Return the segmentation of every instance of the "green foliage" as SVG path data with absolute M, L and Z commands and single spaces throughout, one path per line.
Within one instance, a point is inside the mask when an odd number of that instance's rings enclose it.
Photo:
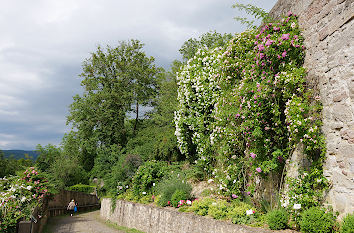
M 156 185 L 167 173 L 168 168 L 167 167 L 167 163 L 162 161 L 148 161 L 139 167 L 136 173 L 132 179 L 132 189 L 135 196 L 140 197 L 145 194 L 153 192 L 152 191 L 152 187 Z
M 200 36 L 199 39 L 191 38 L 185 42 L 184 43 L 179 51 L 185 61 L 189 60 L 189 59 L 193 58 L 199 49 L 213 49 L 217 47 L 224 47 L 227 43 L 228 41 L 232 39 L 232 35 L 227 33 L 223 34 L 218 33 L 215 31 L 212 31 L 205 33 Z
M 190 198 L 190 193 L 188 193 L 184 190 L 178 189 L 172 194 L 171 199 L 171 201 L 170 202 L 173 207 L 178 207 L 179 202 L 182 200 L 186 200 Z M 162 196 L 164 196 L 163 194 Z
M 109 173 L 113 165 L 114 166 L 119 161 L 122 156 L 123 158 L 123 153 L 121 147 L 120 147 L 116 145 L 111 145 L 113 146 L 106 147 L 102 147 L 97 150 L 97 155 L 94 162 L 94 166 L 91 172 L 92 177 L 103 178 Z
M 177 145 L 177 140 L 175 134 L 174 136 L 175 126 L 173 120 L 177 105 L 177 92 L 176 73 L 181 65 L 179 61 L 174 61 L 169 72 L 164 73 L 164 75 L 159 76 L 158 89 L 158 94 L 152 101 L 154 109 L 146 114 L 148 118 L 139 122 L 139 128 L 128 142 L 126 146 L 126 153 L 136 154 L 141 156 L 144 161 L 151 160 L 180 161 L 186 158 L 179 152 Z
M 236 8 L 241 11 L 245 11 L 248 14 L 252 16 L 257 20 L 262 20 L 262 21 L 267 23 L 268 22 L 271 20 L 268 13 L 263 9 L 258 7 L 251 4 L 247 4 L 247 5 L 239 3 L 237 3 L 232 6 L 234 8 Z M 237 16 L 236 15 L 235 20 L 239 21 L 243 24 L 244 24 L 249 28 L 256 28 L 255 21 L 256 20 L 250 20 L 245 17 L 241 17 Z
M 110 148 L 102 147 L 98 150 L 98 154 L 96 158 L 94 167 L 91 172 L 91 177 L 103 179 L 104 185 L 100 190 L 101 193 L 115 196 L 124 192 L 130 187 L 131 180 L 135 173 L 138 168 L 142 163 L 140 156 L 133 154 L 123 154 L 123 151 L 117 145 L 112 145 Z
M 51 183 L 52 183 L 59 189 L 60 189 L 81 183 L 86 184 L 88 183 L 88 174 L 83 167 L 82 162 L 79 157 L 79 153 L 80 152 L 68 149 L 73 144 L 69 143 L 66 143 L 73 134 L 71 133 L 68 135 L 64 136 L 63 141 L 64 147 L 57 147 L 53 145 L 49 144 L 44 147 L 40 145 L 37 146 L 37 150 L 39 154 L 38 159 L 37 157 L 36 165 L 42 172 L 46 172 Z M 73 142 L 76 140 L 70 140 Z
M 68 134 L 64 135 L 61 147 L 59 147 L 49 144 L 45 146 L 37 145 L 37 151 L 39 155 L 36 162 L 36 166 L 43 172 L 46 172 L 51 183 L 55 185 L 57 189 L 61 189 L 81 183 L 84 184 L 88 184 L 88 180 L 89 176 L 88 171 L 92 170 L 93 162 L 93 157 L 88 155 L 88 151 L 87 148 L 81 147 L 80 144 L 81 142 L 78 136 L 77 132 L 72 131 Z
M 208 215 L 214 218 L 215 219 L 226 219 L 228 216 L 228 209 L 230 208 L 228 203 L 224 200 L 218 200 L 214 202 L 209 206 L 208 213 Z
M 95 186 L 88 185 L 82 184 L 78 184 L 71 186 L 67 188 L 67 190 L 72 191 L 81 192 L 89 194 L 93 193 L 95 189 Z
M 183 157 L 177 148 L 177 142 L 176 138 L 174 134 L 174 127 L 169 125 L 165 125 L 161 126 L 157 124 L 154 118 L 150 119 L 146 119 L 140 124 L 140 128 L 137 132 L 135 137 L 128 141 L 126 149 L 127 153 L 136 154 L 141 156 L 144 161 L 151 160 L 176 161 L 179 161 L 183 159 Z M 169 120 L 172 121 L 173 117 Z
M 126 191 L 126 189 L 128 189 L 131 184 L 132 179 L 136 172 L 138 168 L 142 163 L 140 156 L 131 154 L 127 154 L 120 157 L 119 161 L 114 164 L 112 168 L 108 171 L 104 178 L 105 184 L 105 186 L 112 195 L 119 194 Z
M 167 206 L 170 202 L 173 206 L 177 207 L 179 201 L 182 200 L 190 199 L 191 197 L 192 186 L 179 174 L 178 174 L 171 177 L 167 177 L 158 184 L 156 188 L 157 193 L 162 196 L 159 200 L 158 205 L 163 206 Z M 182 198 L 183 199 L 178 199 L 178 198 Z
M 277 209 L 270 211 L 267 215 L 267 223 L 270 229 L 275 230 L 277 230 L 286 229 L 289 219 L 289 215 L 285 209 Z
M 318 207 L 311 207 L 303 212 L 301 215 L 301 219 L 299 223 L 301 231 L 301 232 L 306 233 L 326 233 L 333 232 L 333 228 L 335 223 L 335 218 L 331 212 L 326 212 L 325 210 Z
M 19 172 L 23 172 L 27 167 L 30 167 L 34 165 L 34 163 L 30 157 L 29 156 L 25 156 L 25 158 L 17 159 L 14 158 L 16 157 L 11 156 L 7 158 L 4 157 L 4 153 L 0 150 L 0 178 L 7 177 L 13 175 L 14 175 Z
M 352 213 L 353 214 L 349 214 L 344 217 L 341 224 L 340 232 L 343 233 L 354 233 L 354 214 Z
M 144 195 L 138 199 L 138 202 L 142 204 L 148 204 L 152 202 L 153 202 L 153 200 L 151 195 Z
M 85 170 L 87 172 L 91 171 L 94 165 L 94 160 L 96 156 L 96 148 L 93 140 L 91 139 L 84 139 L 80 138 L 80 136 L 79 132 L 71 131 L 70 132 L 64 135 L 61 145 L 63 154 L 70 155 L 70 157 L 75 157 L 78 161 L 79 163 Z
M 308 170 L 303 171 L 299 171 L 299 176 L 296 178 L 287 178 L 288 191 L 283 196 L 282 203 L 283 201 L 283 206 L 289 208 L 287 209 L 293 211 L 292 208 L 294 204 L 301 204 L 302 208 L 308 208 L 314 206 L 320 206 L 320 205 L 324 199 L 323 194 L 324 192 L 329 186 L 327 179 L 324 177 L 322 169 L 317 165 Z
M 49 169 L 58 157 L 60 157 L 61 151 L 61 149 L 53 145 L 49 144 L 43 147 L 39 143 L 36 148 L 37 152 L 39 155 L 37 158 L 36 163 L 36 167 L 37 165 L 38 169 L 44 172 L 49 170 Z
M 193 212 L 199 215 L 204 216 L 208 214 L 209 208 L 216 200 L 208 197 L 202 199 L 196 200 L 192 203 L 192 205 L 189 209 L 189 211 Z
M 67 123 L 72 123 L 73 128 L 76 128 L 80 139 L 82 148 L 89 148 L 89 153 L 95 153 L 96 148 L 102 146 L 110 147 L 112 145 L 125 146 L 127 139 L 127 131 L 125 123 L 127 112 L 131 110 L 131 105 L 134 104 L 138 108 L 139 105 L 147 106 L 156 94 L 157 77 L 161 72 L 160 68 L 155 67 L 153 57 L 147 57 L 142 50 L 143 44 L 136 40 L 131 40 L 127 42 L 121 41 L 117 47 L 113 47 L 107 46 L 105 50 L 99 46 L 96 52 L 92 53 L 90 58 L 83 63 L 83 71 L 80 76 L 83 78 L 82 85 L 84 88 L 84 92 L 82 96 L 76 95 L 73 102 L 70 107 L 70 114 L 67 119 Z M 135 131 L 138 119 L 136 119 L 134 126 Z
M 84 169 L 75 155 L 71 155 L 61 154 L 53 163 L 47 172 L 48 178 L 50 182 L 54 184 L 57 189 L 61 189 L 81 183 L 84 184 L 88 184 L 88 178 L 89 178 L 88 174 Z
M 252 222 L 253 218 L 253 211 L 252 214 L 247 215 L 247 211 L 252 211 L 252 206 L 244 202 L 239 201 L 235 201 L 233 204 L 233 206 L 229 211 L 228 216 L 234 224 L 249 224 Z

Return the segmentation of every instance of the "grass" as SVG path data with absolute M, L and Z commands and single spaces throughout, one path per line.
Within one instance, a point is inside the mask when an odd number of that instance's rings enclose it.
M 109 220 L 105 221 L 102 220 L 102 222 L 108 226 L 117 230 L 125 231 L 127 233 L 145 233 L 143 232 L 138 230 L 134 228 L 129 228 L 122 226 L 117 225 L 117 224 L 110 221 Z
M 119 225 L 115 223 L 108 220 L 105 220 L 99 217 L 99 215 L 97 215 L 96 218 L 96 220 L 102 223 L 103 223 L 108 226 L 117 230 L 124 231 L 127 233 L 145 233 L 134 228 L 130 228 L 122 226 Z

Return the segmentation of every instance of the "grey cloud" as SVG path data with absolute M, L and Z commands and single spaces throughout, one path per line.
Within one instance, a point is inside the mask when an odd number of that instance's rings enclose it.
M 133 38 L 141 40 L 145 45 L 144 49 L 148 55 L 155 57 L 157 64 L 167 69 L 174 59 L 181 59 L 178 50 L 186 39 L 198 36 L 210 30 L 232 33 L 241 32 L 245 28 L 232 19 L 238 12 L 230 7 L 236 1 L 230 0 L 125 0 L 60 0 L 40 0 L 36 1 L 16 0 L 3 2 L 0 11 L 0 119 L 0 149 L 34 149 L 37 144 L 59 144 L 64 133 L 70 129 L 65 124 L 69 104 L 71 104 L 73 95 L 82 93 L 78 75 L 81 71 L 81 64 L 96 48 L 98 44 L 104 46 L 108 44 L 114 46 L 120 41 Z M 261 0 L 251 2 L 266 9 L 270 9 L 276 1 L 272 0 L 261 1 Z

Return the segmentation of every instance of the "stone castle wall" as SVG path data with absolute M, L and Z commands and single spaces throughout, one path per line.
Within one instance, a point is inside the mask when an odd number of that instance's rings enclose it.
M 350 213 L 354 211 L 354 19 L 354 0 L 279 0 L 270 12 L 271 15 L 276 18 L 290 11 L 299 16 L 299 23 L 305 38 L 306 53 L 305 64 L 304 64 L 308 71 L 308 79 L 313 86 L 318 90 L 323 106 L 323 131 L 326 137 L 327 147 L 327 157 L 324 170 L 326 177 L 332 182 L 332 186 L 327 196 L 327 201 L 333 206 L 334 210 L 339 211 L 342 215 L 346 213 Z

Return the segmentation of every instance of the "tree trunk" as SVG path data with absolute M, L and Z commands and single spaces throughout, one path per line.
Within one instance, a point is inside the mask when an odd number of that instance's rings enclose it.
M 133 131 L 135 135 L 135 133 L 137 128 L 138 119 L 139 109 L 139 105 L 137 100 L 136 105 L 136 115 L 134 127 Z

